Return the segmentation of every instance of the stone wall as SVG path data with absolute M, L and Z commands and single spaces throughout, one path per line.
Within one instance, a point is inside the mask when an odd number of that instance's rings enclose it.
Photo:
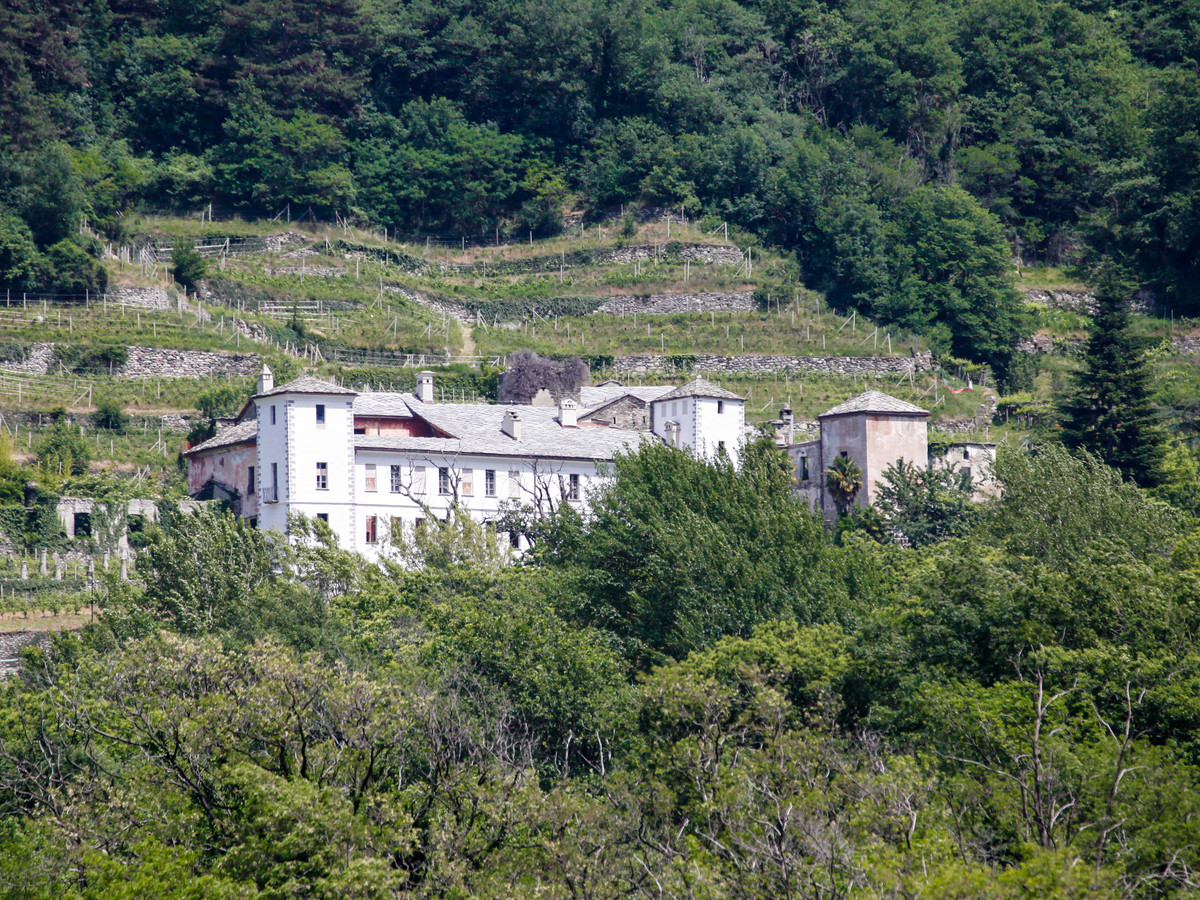
M 648 431 L 650 426 L 649 421 L 649 404 L 634 397 L 626 396 L 604 406 L 598 410 L 598 414 L 585 417 L 582 421 L 591 421 L 611 424 L 617 427 L 638 430 Z
M 0 370 L 35 375 L 44 375 L 48 373 L 53 359 L 54 345 L 50 343 L 35 343 L 28 346 L 28 354 L 24 360 L 0 362 Z
M 132 378 L 161 377 L 166 378 L 202 378 L 216 376 L 256 376 L 261 369 L 262 359 L 258 354 L 236 354 L 141 347 L 128 347 L 128 360 L 118 373 L 119 377 Z
M 138 308 L 160 310 L 176 310 L 178 306 L 178 301 L 172 293 L 162 289 L 125 286 L 111 287 L 107 292 L 107 303 L 115 305 L 121 305 Z
M 231 376 L 258 375 L 263 359 L 257 354 L 236 354 L 130 346 L 126 363 L 112 374 L 118 377 L 135 379 L 149 377 L 172 378 L 203 378 L 222 375 Z M 38 343 L 30 346 L 29 354 L 24 361 L 0 362 L 0 369 L 32 375 L 48 375 L 54 363 L 54 343 Z
M 1029 302 L 1049 307 L 1087 314 L 1093 314 L 1096 308 L 1096 299 L 1091 293 L 1075 291 L 1057 291 L 1031 290 L 1025 292 L 1025 300 Z
M 719 292 L 699 292 L 695 293 L 617 296 L 608 299 L 594 311 L 598 313 L 618 315 L 622 313 L 661 314 L 687 313 L 717 311 L 731 311 L 748 312 L 756 309 L 752 291 L 723 293 Z
M 686 371 L 697 373 L 728 375 L 759 375 L 779 373 L 806 373 L 840 375 L 892 374 L 896 375 L 933 369 L 932 359 L 927 353 L 913 357 L 809 357 L 787 356 L 733 356 L 699 355 L 685 357 L 658 355 L 632 356 L 616 356 L 613 361 L 613 370 L 620 375 L 640 375 Z

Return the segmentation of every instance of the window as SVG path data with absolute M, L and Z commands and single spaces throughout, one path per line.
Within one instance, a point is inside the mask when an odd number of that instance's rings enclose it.
M 250 517 L 248 520 L 249 527 L 253 529 L 257 529 L 258 521 L 257 517 Z
M 247 491 L 247 495 L 254 495 L 256 490 L 255 485 L 255 466 L 248 466 Z
M 377 518 L 374 514 L 366 517 L 366 543 L 371 544 L 377 543 Z
M 402 539 L 403 533 L 403 518 L 396 516 L 392 516 L 390 522 L 390 538 L 393 543 Z
M 328 490 L 328 464 L 325 462 L 316 462 L 316 489 L 321 490 Z
M 390 465 L 390 491 L 393 493 L 400 493 L 402 489 L 401 465 Z
M 969 448 L 963 448 L 963 460 L 970 460 L 970 455 Z
M 569 474 L 567 499 L 571 501 L 577 501 L 581 499 L 580 484 L 580 475 L 576 473 Z
M 519 498 L 521 495 L 520 472 L 512 469 L 509 473 L 509 494 L 510 498 Z
M 965 475 L 966 480 L 970 481 L 972 477 L 972 471 L 970 467 L 963 467 L 962 471 Z
M 278 502 L 278 463 L 272 461 L 271 466 L 271 498 L 269 498 L 269 502 Z
M 317 519 L 327 524 L 328 524 L 329 520 L 329 513 L 317 513 Z
M 275 426 L 276 423 L 276 409 L 275 405 L 270 405 L 270 423 Z
M 474 481 L 473 483 L 474 470 L 470 469 L 465 469 L 462 473 L 460 484 L 460 491 L 463 497 L 470 497 L 474 496 Z
M 717 415 L 723 414 L 724 410 L 724 400 L 717 400 Z
M 439 472 L 438 481 L 438 493 L 441 495 L 448 495 L 452 494 L 450 469 L 447 467 L 440 467 L 438 471 Z
M 426 493 L 426 471 L 423 466 L 418 468 L 414 468 L 413 473 L 412 494 L 422 496 Z
M 842 452 L 841 450 L 839 455 L 843 458 L 848 458 L 848 451 L 843 450 Z
M 799 481 L 805 481 L 809 480 L 809 458 L 806 456 L 802 456 L 798 458 L 799 476 Z
M 76 512 L 73 516 L 73 535 L 77 537 L 90 537 L 92 534 L 92 527 L 91 514 L 88 512 Z
M 318 428 L 323 428 L 326 420 L 326 408 L 324 404 L 316 404 L 316 423 Z
M 724 440 L 718 440 L 718 452 L 722 454 L 726 452 L 726 444 Z
M 365 464 L 365 491 L 370 492 L 377 492 L 377 471 L 376 464 Z
M 495 470 L 485 470 L 485 496 L 490 497 L 496 497 L 496 474 Z

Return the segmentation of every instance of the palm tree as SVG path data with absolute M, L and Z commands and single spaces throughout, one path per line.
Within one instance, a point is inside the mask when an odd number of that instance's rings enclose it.
M 834 458 L 832 465 L 825 472 L 825 486 L 831 495 L 840 516 L 848 514 L 850 508 L 863 484 L 863 472 L 849 456 L 842 455 Z

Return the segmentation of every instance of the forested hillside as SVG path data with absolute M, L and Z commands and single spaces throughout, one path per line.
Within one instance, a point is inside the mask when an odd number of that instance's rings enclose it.
M 566 205 L 596 216 L 636 203 L 726 221 L 796 254 L 804 280 L 832 301 L 929 334 L 935 349 L 992 363 L 1003 376 L 1023 326 L 1007 260 L 1073 265 L 1113 257 L 1167 310 L 1195 312 L 1200 83 L 1193 3 L 985 0 L 945 3 L 881 0 L 799 3 L 710 0 L 439 3 L 380 0 L 183 0 L 38 3 L 16 0 L 0 9 L 0 192 L 6 212 L 0 240 L 0 282 L 46 288 L 97 281 L 78 233 L 80 215 L 102 236 L 121 236 L 123 217 L 133 209 L 242 211 L 248 215 L 340 216 L 396 232 L 553 232 Z

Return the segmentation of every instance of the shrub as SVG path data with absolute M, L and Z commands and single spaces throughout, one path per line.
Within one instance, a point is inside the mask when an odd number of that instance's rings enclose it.
M 172 255 L 172 273 L 175 280 L 188 289 L 195 290 L 198 282 L 207 275 L 207 261 L 194 247 L 181 244 L 174 248 Z
M 119 402 L 112 398 L 103 398 L 98 400 L 96 410 L 92 417 L 96 427 L 106 429 L 118 434 L 124 434 L 128 423 L 128 417 L 124 412 Z

